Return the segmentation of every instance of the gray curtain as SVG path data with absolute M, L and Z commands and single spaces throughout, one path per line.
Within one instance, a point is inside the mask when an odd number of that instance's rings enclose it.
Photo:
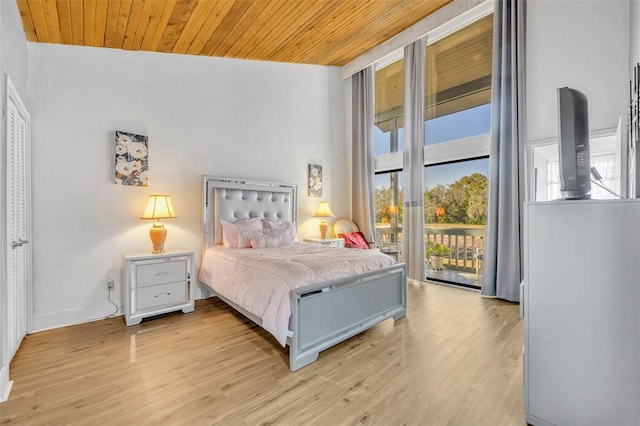
M 523 277 L 523 204 L 525 200 L 524 178 L 525 112 L 524 50 L 525 44 L 525 0 L 495 0 L 494 19 L 492 98 L 491 136 L 489 190 L 486 246 L 483 266 L 482 295 L 493 296 L 510 301 L 519 301 L 519 284 Z
M 425 55 L 426 39 L 422 38 L 404 48 L 404 117 L 403 186 L 404 198 L 402 247 L 402 256 L 407 265 L 407 274 L 410 279 L 422 280 L 426 279 L 424 229 L 424 191 L 423 184 L 424 162 L 424 101 Z
M 352 76 L 352 207 L 352 219 L 357 224 L 367 241 L 375 241 L 373 178 L 374 170 L 374 138 L 373 134 L 374 118 L 374 90 L 373 67 L 371 66 Z

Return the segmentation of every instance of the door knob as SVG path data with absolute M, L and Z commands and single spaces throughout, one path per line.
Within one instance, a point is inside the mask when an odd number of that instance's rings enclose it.
M 12 241 L 11 245 L 12 249 L 15 249 L 24 245 L 24 244 L 28 244 L 29 242 L 30 241 L 26 240 L 19 239 L 18 242 L 14 241 Z

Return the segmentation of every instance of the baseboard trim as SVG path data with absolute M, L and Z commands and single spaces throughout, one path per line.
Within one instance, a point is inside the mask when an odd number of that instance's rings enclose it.
M 3 402 L 7 400 L 9 396 L 13 383 L 14 382 L 9 380 L 9 366 L 4 364 L 0 370 L 0 402 Z
M 113 312 L 113 305 L 105 305 L 96 309 L 92 309 L 89 313 L 87 310 L 79 308 L 70 309 L 63 311 L 41 314 L 35 314 L 33 320 L 33 328 L 31 332 L 38 332 L 63 327 L 89 322 L 103 320 L 110 310 Z M 117 312 L 114 316 L 121 316 L 123 311 L 120 306 Z

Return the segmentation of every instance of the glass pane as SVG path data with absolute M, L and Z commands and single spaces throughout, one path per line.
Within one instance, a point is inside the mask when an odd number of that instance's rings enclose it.
M 424 173 L 425 187 L 425 242 L 427 246 L 427 278 L 439 280 L 461 285 L 479 288 L 482 270 L 482 256 L 484 252 L 487 205 L 489 158 L 425 167 Z M 442 248 L 444 256 L 428 256 L 438 248 Z
M 491 92 L 493 15 L 491 14 L 431 44 L 426 48 L 425 103 L 425 144 L 429 145 L 476 135 L 489 133 Z
M 557 142 L 550 144 L 534 146 L 532 150 L 533 154 L 533 171 L 534 193 L 532 198 L 536 201 L 548 201 L 561 199 L 560 188 L 559 155 Z M 590 164 L 602 175 L 602 180 L 598 183 L 620 195 L 621 180 L 620 166 L 616 149 L 616 135 L 611 135 L 590 139 Z M 597 184 L 592 183 L 590 195 L 592 199 L 613 199 L 618 198 Z
M 391 146 L 391 126 L 390 121 L 382 123 L 379 125 L 374 126 L 375 155 L 387 154 L 391 152 L 390 148 Z
M 376 241 L 381 251 L 390 255 L 400 261 L 400 245 L 402 240 L 403 198 L 402 185 L 401 187 L 402 172 L 387 172 L 389 173 L 376 174 L 374 182 L 375 190 L 375 206 L 374 210 L 375 216 Z
M 490 133 L 491 104 L 483 105 L 425 121 L 425 135 L 426 145 L 431 145 L 463 138 L 486 134 Z
M 401 132 L 403 125 L 403 121 L 402 117 L 403 111 L 404 85 L 404 59 L 401 59 L 389 65 L 376 71 L 375 78 L 375 115 L 374 119 L 375 129 L 375 154 L 378 155 L 401 151 L 403 148 L 402 136 Z

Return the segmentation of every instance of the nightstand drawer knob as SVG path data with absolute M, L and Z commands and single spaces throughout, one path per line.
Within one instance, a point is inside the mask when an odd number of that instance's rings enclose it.
M 168 275 L 171 273 L 168 271 L 165 271 L 161 272 L 155 273 L 155 276 L 163 276 Z
M 162 293 L 155 295 L 156 298 L 161 297 L 166 297 L 171 295 L 172 294 L 168 292 L 166 293 Z

